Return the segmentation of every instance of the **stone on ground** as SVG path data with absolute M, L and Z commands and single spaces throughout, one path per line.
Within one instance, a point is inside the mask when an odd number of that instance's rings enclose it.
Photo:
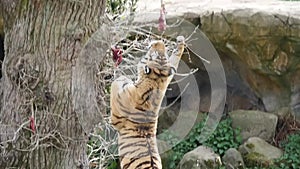
M 234 148 L 231 148 L 227 150 L 222 158 L 222 161 L 226 168 L 227 169 L 241 169 L 245 168 L 245 166 L 242 156 L 240 152 Z
M 210 169 L 215 168 L 219 166 L 221 166 L 221 160 L 219 155 L 215 153 L 214 152 L 211 148 L 204 146 L 200 146 L 195 149 L 185 154 L 179 165 L 179 169 L 200 169 L 198 168 L 205 169 Z
M 270 166 L 273 162 L 273 160 L 278 158 L 282 156 L 283 152 L 278 148 L 274 146 L 273 146 L 262 139 L 257 137 L 251 137 L 243 144 L 239 147 L 239 151 L 240 151 L 243 157 L 245 163 L 247 167 L 256 166 L 262 166 L 266 167 Z
M 259 137 L 267 141 L 271 141 L 274 137 L 278 118 L 277 116 L 273 114 L 260 111 L 246 110 L 237 110 L 229 113 L 230 118 L 231 116 L 232 122 L 232 126 L 235 128 L 240 128 L 241 130 L 241 134 L 243 141 L 244 141 L 251 137 Z

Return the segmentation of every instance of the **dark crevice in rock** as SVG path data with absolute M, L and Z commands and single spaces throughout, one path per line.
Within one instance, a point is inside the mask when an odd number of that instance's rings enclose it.
M 227 24 L 228 26 L 231 30 L 232 33 L 232 31 L 231 24 L 228 20 L 226 16 L 225 16 L 223 12 L 220 13 L 224 20 Z
M 282 18 L 278 15 L 275 14 L 274 16 L 273 14 L 274 18 L 275 18 L 279 20 L 279 21 L 283 23 L 283 25 L 290 27 L 292 26 L 290 23 L 290 17 L 288 17 L 290 16 L 286 17 L 286 20 Z
M 0 80 L 2 76 L 2 65 L 4 58 L 4 39 L 3 35 L 0 34 Z

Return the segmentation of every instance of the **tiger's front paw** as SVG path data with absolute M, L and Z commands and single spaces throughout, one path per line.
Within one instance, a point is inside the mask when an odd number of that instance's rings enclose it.
M 176 40 L 177 44 L 181 45 L 180 44 L 186 45 L 185 44 L 185 40 L 184 36 L 177 36 Z

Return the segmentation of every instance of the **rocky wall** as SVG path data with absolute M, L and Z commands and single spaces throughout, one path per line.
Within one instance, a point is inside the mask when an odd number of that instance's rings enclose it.
M 224 64 L 227 70 L 233 69 L 254 92 L 256 96 L 262 100 L 264 106 L 267 111 L 275 111 L 282 107 L 289 107 L 300 118 L 300 30 L 300 19 L 289 16 L 269 13 L 266 11 L 257 11 L 249 9 L 238 9 L 229 11 L 215 12 L 208 12 L 200 16 L 201 29 L 211 41 L 219 52 L 224 61 L 226 56 L 233 62 L 236 67 L 232 68 L 229 64 Z M 227 71 L 227 76 L 231 76 L 229 71 Z M 229 86 L 231 81 L 227 80 Z

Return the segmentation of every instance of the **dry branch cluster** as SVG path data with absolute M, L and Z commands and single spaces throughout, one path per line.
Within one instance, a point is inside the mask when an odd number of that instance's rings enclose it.
M 8 61 L 7 67 L 8 67 L 6 72 L 12 88 L 19 92 L 18 94 L 16 102 L 18 102 L 16 110 L 18 110 L 16 119 L 17 123 L 6 124 L 1 123 L 1 135 L 8 137 L 9 139 L 1 143 L 0 145 L 3 150 L 12 143 L 17 143 L 21 140 L 28 144 L 23 144 L 19 146 L 15 145 L 18 151 L 32 151 L 39 146 L 48 146 L 50 143 L 54 145 L 56 143 L 61 141 L 45 141 L 46 140 L 50 140 L 52 138 L 55 140 L 61 140 L 52 133 L 58 133 L 54 131 L 50 132 L 44 132 L 36 131 L 36 126 L 42 126 L 43 120 L 51 114 L 47 109 L 47 105 L 52 103 L 50 102 L 54 99 L 51 93 L 47 87 L 43 82 L 39 70 L 38 66 L 35 65 L 30 58 L 33 57 L 29 54 L 25 54 L 24 56 L 16 57 Z M 2 122 L 8 122 L 12 120 L 6 119 L 2 119 L 1 118 Z M 12 131 L 11 128 L 15 128 L 17 130 Z M 37 117 L 39 120 L 38 125 L 36 119 Z M 9 90 L 9 88 L 5 88 L 2 90 Z M 1 155 L 6 156 L 5 153 Z M 12 104 L 11 102 L 6 104 Z M 47 134 L 41 134 L 43 133 L 49 133 Z

